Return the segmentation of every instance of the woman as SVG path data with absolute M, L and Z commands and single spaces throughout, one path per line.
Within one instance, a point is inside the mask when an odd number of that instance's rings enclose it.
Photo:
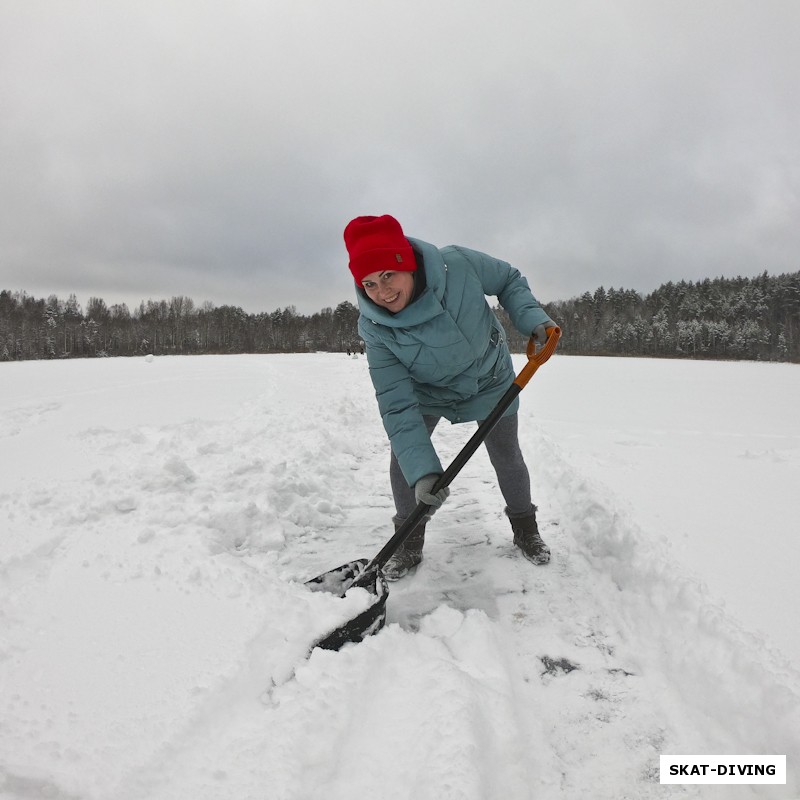
M 525 279 L 509 264 L 473 250 L 452 245 L 442 248 L 404 235 L 400 224 L 392 215 L 357 217 L 346 226 L 344 238 L 360 307 L 359 332 L 366 345 L 370 372 L 384 425 L 391 443 L 390 479 L 396 508 L 395 524 L 398 528 L 421 500 L 435 509 L 443 504 L 450 490 L 430 493 L 443 468 L 430 439 L 441 416 L 453 423 L 482 420 L 489 414 L 515 378 L 504 331 L 484 297 L 496 296 L 518 330 L 544 344 L 547 329 L 555 325 L 533 296 Z M 484 442 L 505 501 L 515 543 L 533 564 L 548 564 L 551 552 L 539 535 L 528 473 L 517 438 L 517 399 Z M 384 573 L 388 580 L 399 580 L 421 561 L 428 516 L 385 565 Z

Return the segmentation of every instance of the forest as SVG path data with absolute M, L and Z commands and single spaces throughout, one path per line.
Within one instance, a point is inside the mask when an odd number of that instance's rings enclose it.
M 358 308 L 348 300 L 310 315 L 298 314 L 293 305 L 267 313 L 246 313 L 239 307 L 205 302 L 199 307 L 187 296 L 145 301 L 131 311 L 126 304 L 107 306 L 103 299 L 92 296 L 83 309 L 73 293 L 65 300 L 54 295 L 40 300 L 22 292 L 0 291 L 0 361 L 16 360 L 145 355 L 229 353 L 269 353 L 319 351 L 342 352 L 361 349 L 357 330 Z M 800 272 L 771 276 L 766 272 L 754 278 L 717 278 L 694 282 L 668 282 L 645 296 L 634 290 L 599 287 L 569 300 L 543 303 L 550 316 L 564 329 L 559 351 L 563 354 L 760 360 L 800 363 Z M 500 306 L 494 309 L 506 329 L 512 351 L 524 352 L 528 339 L 515 330 Z

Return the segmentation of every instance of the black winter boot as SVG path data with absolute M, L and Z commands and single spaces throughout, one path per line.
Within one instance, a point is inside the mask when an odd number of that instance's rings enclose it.
M 534 506 L 531 514 L 523 517 L 509 518 L 514 535 L 513 541 L 515 545 L 521 549 L 524 556 L 534 564 L 541 565 L 549 563 L 551 554 L 549 548 L 540 536 L 536 519 L 536 507 Z
M 410 570 L 421 562 L 425 536 L 425 529 L 428 519 L 424 519 L 391 557 L 383 568 L 383 574 L 388 581 L 396 581 L 406 576 Z M 393 520 L 396 532 L 404 521 L 396 517 Z

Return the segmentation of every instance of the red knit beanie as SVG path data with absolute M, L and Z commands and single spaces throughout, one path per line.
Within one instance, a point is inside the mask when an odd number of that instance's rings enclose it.
M 363 216 L 353 219 L 344 229 L 344 239 L 350 258 L 349 267 L 357 284 L 361 284 L 364 277 L 377 271 L 391 270 L 396 271 L 415 271 L 417 266 L 411 245 L 405 237 L 399 222 L 391 215 L 376 216 Z

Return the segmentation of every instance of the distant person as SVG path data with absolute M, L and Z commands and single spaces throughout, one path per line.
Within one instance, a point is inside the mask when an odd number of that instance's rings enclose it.
M 460 246 L 439 247 L 404 235 L 400 224 L 392 215 L 356 217 L 345 227 L 344 237 L 360 309 L 359 326 L 380 411 L 391 444 L 390 479 L 396 511 L 395 526 L 399 527 L 421 501 L 438 509 L 450 493 L 448 488 L 431 494 L 435 482 L 444 471 L 430 438 L 441 417 L 455 423 L 485 419 L 516 377 L 504 331 L 484 296 L 496 296 L 519 331 L 543 344 L 553 323 L 534 297 L 524 277 L 508 263 Z M 518 399 L 484 441 L 504 498 L 515 545 L 535 564 L 548 564 L 551 554 L 538 529 L 529 476 L 518 442 Z M 389 580 L 399 580 L 421 561 L 428 515 L 386 564 L 383 572 Z

